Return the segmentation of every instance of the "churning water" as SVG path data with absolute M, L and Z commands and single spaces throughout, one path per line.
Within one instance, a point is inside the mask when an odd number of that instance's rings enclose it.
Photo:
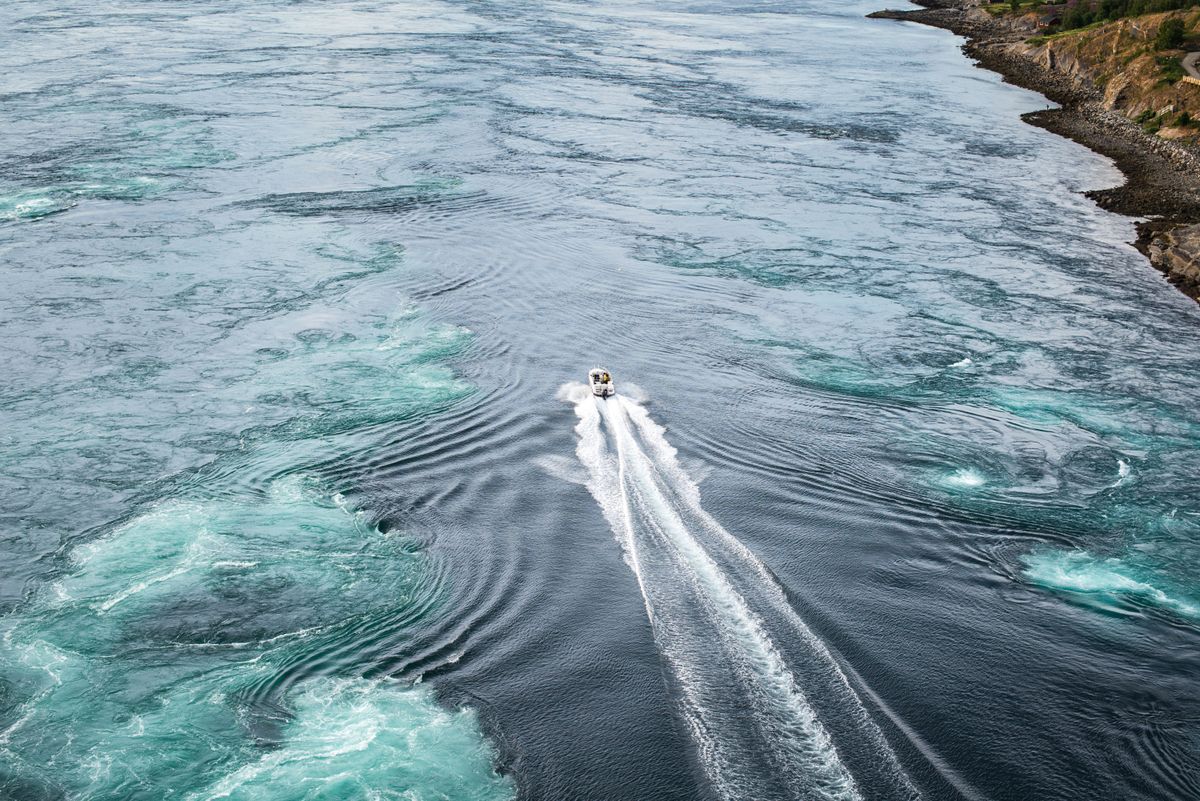
M 1200 377 L 1200 310 L 1149 270 L 1128 244 L 1132 222 L 1099 211 L 1077 192 L 1119 180 L 1105 160 L 1018 121 L 1045 102 L 969 66 L 944 32 L 864 18 L 872 2 L 541 2 L 201 0 L 103 3 L 21 1 L 0 8 L 0 365 L 0 798 L 22 801 L 136 799 L 756 799 L 1190 799 L 1200 795 Z M 620 396 L 599 402 L 576 383 L 597 363 L 613 370 Z

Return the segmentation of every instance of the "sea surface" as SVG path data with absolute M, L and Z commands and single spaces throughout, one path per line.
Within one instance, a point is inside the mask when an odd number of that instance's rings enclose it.
M 1079 192 L 1121 180 L 1110 162 L 1018 119 L 1047 102 L 970 65 L 945 31 L 865 17 L 877 0 L 511 0 L 92 0 L 16 0 L 0 9 L 0 796 L 7 801 L 344 801 L 348 799 L 602 801 L 1184 800 L 1200 798 L 1200 310 L 1132 250 L 1133 221 L 1100 211 Z M 582 383 L 593 365 L 612 370 L 619 395 L 601 402 Z

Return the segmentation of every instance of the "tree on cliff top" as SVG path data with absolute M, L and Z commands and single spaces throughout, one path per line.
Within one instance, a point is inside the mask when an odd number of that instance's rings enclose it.
M 1182 19 L 1173 17 L 1164 21 L 1159 27 L 1155 41 L 1156 48 L 1160 50 L 1177 49 L 1183 44 L 1185 32 Z
M 1046 10 L 1057 9 L 1062 13 L 1062 23 L 1057 27 L 1061 30 L 1075 29 L 1099 22 L 1106 22 L 1128 17 L 1185 9 L 1197 5 L 1197 0 L 1066 0 L 1062 5 L 1045 5 Z

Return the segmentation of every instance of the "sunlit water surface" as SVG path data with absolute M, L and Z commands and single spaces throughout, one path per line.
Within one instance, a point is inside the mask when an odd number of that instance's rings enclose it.
M 214 0 L 51 3 L 23 0 L 0 9 L 0 364 L 0 797 L 16 799 L 592 799 L 1186 799 L 1200 797 L 1200 370 L 1200 309 L 1170 287 L 1127 245 L 1133 222 L 1100 212 L 1078 192 L 1119 180 L 1108 162 L 1018 120 L 1045 102 L 970 66 L 945 32 L 864 18 L 872 2 L 305 2 Z M 613 369 L 621 397 L 596 402 L 578 382 L 595 363 Z

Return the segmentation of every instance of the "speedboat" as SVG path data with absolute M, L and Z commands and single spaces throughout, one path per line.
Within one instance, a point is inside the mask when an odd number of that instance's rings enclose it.
M 607 370 L 600 368 L 595 368 L 589 371 L 588 378 L 593 394 L 600 397 L 606 397 L 615 394 L 615 389 L 611 375 Z

